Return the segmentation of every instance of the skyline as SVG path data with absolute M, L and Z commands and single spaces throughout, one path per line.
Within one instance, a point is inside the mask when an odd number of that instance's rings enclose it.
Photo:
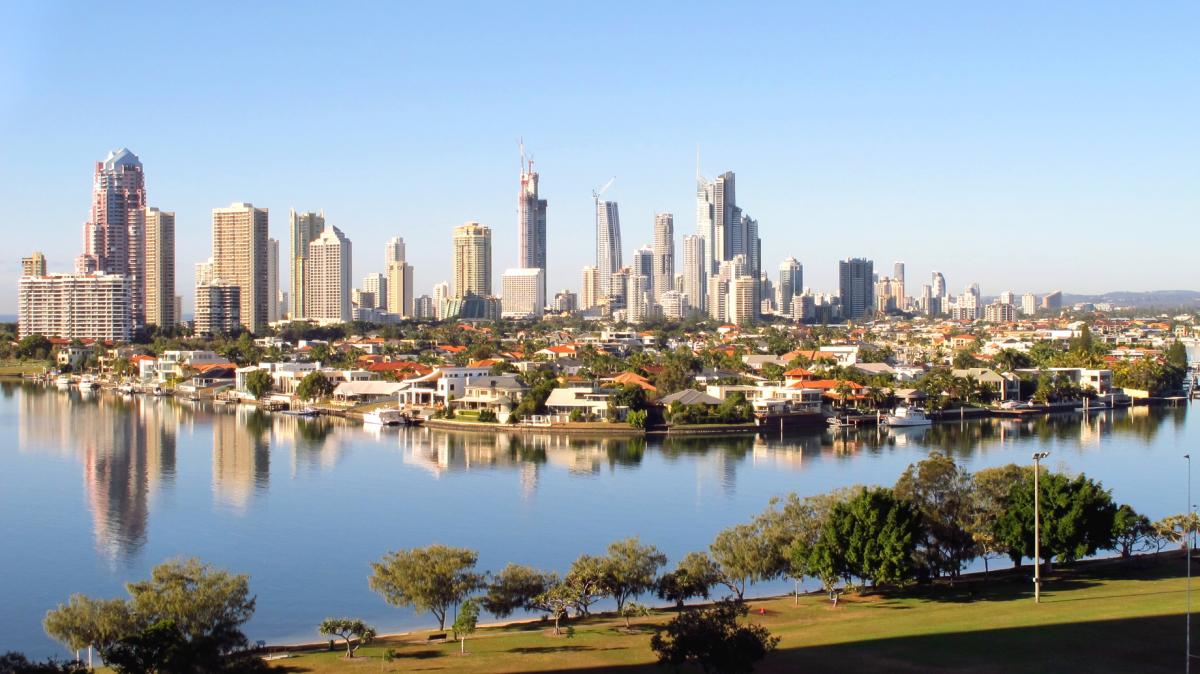
M 119 18 L 147 55 L 119 91 L 90 67 L 118 22 L 92 7 L 17 7 L 0 50 L 0 83 L 12 96 L 0 102 L 0 134 L 17 161 L 0 165 L 0 190 L 10 208 L 12 250 L 0 260 L 2 273 L 19 276 L 21 257 L 41 249 L 54 272 L 71 269 L 89 207 L 91 167 L 116 148 L 127 147 L 143 159 L 148 204 L 177 213 L 177 292 L 192 306 L 193 266 L 211 254 L 211 210 L 244 201 L 272 211 L 270 235 L 287 245 L 287 210 L 320 211 L 355 243 L 354 282 L 383 269 L 384 242 L 404 236 L 419 296 L 448 277 L 453 227 L 476 220 L 493 230 L 493 286 L 504 269 L 518 267 L 519 137 L 537 164 L 539 198 L 547 199 L 548 293 L 579 288 L 580 268 L 593 262 L 593 189 L 618 176 L 605 197 L 621 205 L 623 256 L 652 241 L 655 213 L 674 214 L 676 248 L 693 232 L 697 143 L 707 178 L 732 170 L 739 177 L 738 203 L 759 222 L 765 272 L 791 255 L 804 265 L 805 285 L 829 293 L 837 288 L 837 261 L 851 257 L 907 262 L 910 292 L 935 269 L 945 273 L 951 293 L 977 281 L 986 293 L 1185 289 L 1200 200 L 1195 194 L 1200 79 L 1186 27 L 1200 10 L 1180 3 L 1149 17 L 1111 7 L 1012 8 L 1007 16 L 964 7 L 930 22 L 889 8 L 813 12 L 787 8 L 718 11 L 717 6 L 696 7 L 687 15 L 660 8 L 627 8 L 622 18 L 581 16 L 547 5 L 538 11 L 527 51 L 506 44 L 513 19 L 488 6 L 440 21 L 423 8 L 409 18 L 436 26 L 401 46 L 387 44 L 389 7 L 372 21 L 315 7 L 278 18 L 270 7 L 248 8 L 241 20 L 266 32 L 262 43 L 211 50 L 203 42 L 219 20 L 187 8 L 146 7 Z M 726 58 L 701 47 L 715 19 L 752 47 Z M 705 113 L 694 102 L 710 78 L 730 82 L 730 95 L 744 103 Z M 496 75 L 521 68 L 539 95 L 523 101 Z M 317 28 L 339 52 L 309 48 L 287 36 Z M 638 26 L 657 21 L 685 28 L 649 45 Z M 248 115 L 224 94 L 240 93 L 256 112 Z M 598 112 L 591 87 L 603 88 L 610 103 Z M 452 37 L 463 45 L 459 53 L 430 46 Z M 0 313 L 15 312 L 15 294 L 0 301 Z M 187 25 L 168 39 L 153 28 Z

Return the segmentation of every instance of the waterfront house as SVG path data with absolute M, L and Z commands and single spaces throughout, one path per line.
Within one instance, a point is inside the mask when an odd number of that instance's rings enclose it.
M 549 413 L 553 415 L 568 415 L 573 411 L 578 410 L 594 418 L 604 418 L 608 409 L 608 401 L 614 391 L 608 389 L 604 389 L 596 385 L 577 385 L 552 390 L 545 404 Z M 623 419 L 628 410 L 624 406 L 617 408 L 618 419 Z
M 468 378 L 464 385 L 464 395 L 451 401 L 448 405 L 455 410 L 465 410 L 477 412 L 488 410 L 492 412 L 500 423 L 507 423 L 511 412 L 518 405 L 527 388 L 515 375 L 499 375 Z

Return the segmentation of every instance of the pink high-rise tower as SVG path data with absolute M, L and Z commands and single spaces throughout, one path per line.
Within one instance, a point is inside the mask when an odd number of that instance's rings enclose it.
M 97 162 L 95 168 L 91 214 L 90 220 L 84 225 L 84 251 L 76 260 L 77 272 L 100 271 L 129 276 L 132 291 L 131 306 L 133 324 L 136 328 L 145 324 L 145 242 L 144 209 L 147 204 L 143 168 L 137 156 L 126 148 L 110 152 L 103 162 Z

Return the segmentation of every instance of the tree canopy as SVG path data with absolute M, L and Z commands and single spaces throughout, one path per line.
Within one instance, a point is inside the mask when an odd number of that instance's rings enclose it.
M 483 577 L 474 571 L 479 555 L 473 550 L 435 544 L 426 547 L 389 552 L 380 561 L 371 563 L 372 573 L 369 579 L 369 588 L 382 595 L 390 605 L 432 612 L 439 622 L 439 629 L 445 629 L 446 612 L 449 607 L 460 602 L 483 584 Z

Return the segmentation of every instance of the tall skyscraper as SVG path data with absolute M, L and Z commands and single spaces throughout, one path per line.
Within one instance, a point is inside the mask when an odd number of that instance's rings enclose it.
M 858 319 L 870 313 L 874 307 L 874 281 L 873 262 L 862 258 L 851 258 L 839 262 L 839 281 L 840 295 L 843 314 L 848 320 Z
M 581 289 L 579 299 L 579 309 L 586 310 L 596 307 L 599 302 L 599 276 L 597 267 L 593 266 L 585 266 L 582 271 L 581 282 Z
M 682 292 L 686 295 L 687 303 L 693 311 L 702 313 L 706 309 L 707 282 L 709 263 L 705 247 L 706 241 L 703 236 L 697 234 L 683 236 L 683 267 L 682 271 L 683 279 Z
M 451 297 L 450 283 L 442 281 L 433 286 L 433 294 L 432 298 L 434 307 L 434 318 L 441 320 L 445 318 L 446 314 L 446 303 Z
M 730 238 L 736 239 L 740 230 L 741 213 L 736 204 L 735 176 L 733 172 L 726 172 L 710 182 L 702 176 L 697 164 L 697 233 L 705 239 L 705 246 L 709 260 L 708 274 L 716 273 L 719 262 L 730 259 L 736 253 L 734 248 L 744 248 Z
M 145 231 L 145 318 L 146 325 L 155 325 L 161 328 L 174 328 L 181 318 L 175 313 L 175 214 L 151 207 L 145 209 L 143 216 Z
M 414 318 L 414 301 L 413 296 L 414 276 L 413 267 L 404 261 L 390 261 L 387 265 L 386 284 L 384 294 L 388 302 L 383 305 L 389 313 L 402 318 Z
M 1035 294 L 1026 292 L 1021 297 L 1021 313 L 1025 315 L 1031 316 L 1037 313 L 1037 300 Z
M 45 255 L 39 251 L 35 251 L 30 256 L 22 258 L 22 276 L 43 276 L 47 275 L 47 265 Z
M 305 266 L 305 317 L 316 320 L 349 322 L 352 318 L 351 292 L 352 288 L 352 243 L 336 226 L 326 225 L 324 231 L 310 244 Z
M 144 325 L 145 316 L 144 239 L 144 209 L 147 203 L 143 167 L 137 156 L 124 147 L 109 153 L 103 162 L 97 162 L 95 166 L 90 220 L 84 225 L 84 250 L 76 262 L 77 271 L 101 271 L 111 274 L 122 274 L 129 277 L 131 294 L 129 308 L 134 329 Z
M 938 271 L 933 271 L 931 277 L 932 294 L 934 298 L 945 298 L 947 295 L 947 287 L 944 275 Z
M 653 294 L 652 282 L 654 277 L 653 273 L 654 269 L 654 251 L 652 246 L 646 245 L 635 250 L 633 254 L 631 274 L 643 276 L 647 279 L 647 293 Z
M 289 215 L 290 249 L 290 286 L 289 299 L 290 303 L 289 318 L 294 320 L 305 318 L 305 263 L 308 254 L 309 244 L 319 236 L 326 226 L 323 210 L 317 213 L 312 212 L 298 213 L 292 208 Z
M 902 261 L 894 261 L 894 267 L 893 280 L 899 283 L 900 303 L 899 309 L 903 310 L 905 309 L 907 294 L 905 274 L 905 263 Z
M 385 245 L 385 268 L 388 263 L 395 262 L 402 262 L 406 261 L 406 247 L 403 237 L 396 236 L 389 239 Z
M 194 277 L 196 285 L 207 284 L 214 280 L 214 259 L 211 257 L 206 261 L 194 264 Z
M 279 275 L 279 240 L 272 238 L 268 238 L 267 279 L 268 313 L 268 322 L 272 323 L 281 319 L 279 308 L 280 304 Z
M 201 336 L 212 336 L 231 333 L 243 326 L 240 318 L 241 304 L 241 289 L 238 285 L 217 280 L 197 284 L 195 294 L 194 333 Z
M 649 279 L 645 274 L 631 273 L 625 276 L 625 290 L 624 295 L 626 320 L 631 323 L 642 323 L 650 316 L 650 309 L 648 301 L 650 294 L 648 287 Z
M 533 170 L 533 161 L 525 158 L 522 145 L 520 188 L 518 201 L 519 257 L 519 267 L 527 269 L 539 268 L 547 271 L 547 200 L 539 199 L 538 188 L 539 174 Z M 546 298 L 545 272 L 542 277 L 541 297 Z
M 596 265 L 598 276 L 598 294 L 601 299 L 614 295 L 612 275 L 618 272 L 622 266 L 621 239 L 618 206 L 616 202 L 608 201 L 600 201 L 597 196 L 595 204 L 596 244 Z
M 470 294 L 489 297 L 492 293 L 492 252 L 490 228 L 477 222 L 469 222 L 455 228 L 453 235 L 453 247 L 454 275 L 453 290 L 455 298 L 460 298 Z
M 129 341 L 134 330 L 129 309 L 131 291 L 129 278 L 123 274 L 108 274 L 98 272 L 89 274 L 58 274 L 35 276 L 24 276 L 18 280 L 18 337 L 22 338 L 32 335 L 70 339 L 87 339 Z
M 727 321 L 736 325 L 745 325 L 755 320 L 758 315 L 758 308 L 756 304 L 758 278 L 747 275 L 733 277 L 728 283 L 726 305 Z
M 387 311 L 389 306 L 388 299 L 388 278 L 386 274 L 375 272 L 365 275 L 363 282 L 363 291 L 373 294 L 375 301 L 375 308 Z
M 213 209 L 213 274 L 216 279 L 239 286 L 240 290 L 240 324 L 251 332 L 260 333 L 266 328 L 268 314 L 267 305 L 268 209 L 259 209 L 248 203 L 234 203 L 230 207 Z
M 655 216 L 653 255 L 653 273 L 652 284 L 655 302 L 660 302 L 661 294 L 674 289 L 675 267 L 674 263 L 675 249 L 673 225 L 673 215 L 669 213 L 660 213 Z
M 788 257 L 779 265 L 779 278 L 777 290 L 778 296 L 777 304 L 779 313 L 786 316 L 792 316 L 791 302 L 794 296 L 803 293 L 803 272 L 802 265 L 793 257 Z

